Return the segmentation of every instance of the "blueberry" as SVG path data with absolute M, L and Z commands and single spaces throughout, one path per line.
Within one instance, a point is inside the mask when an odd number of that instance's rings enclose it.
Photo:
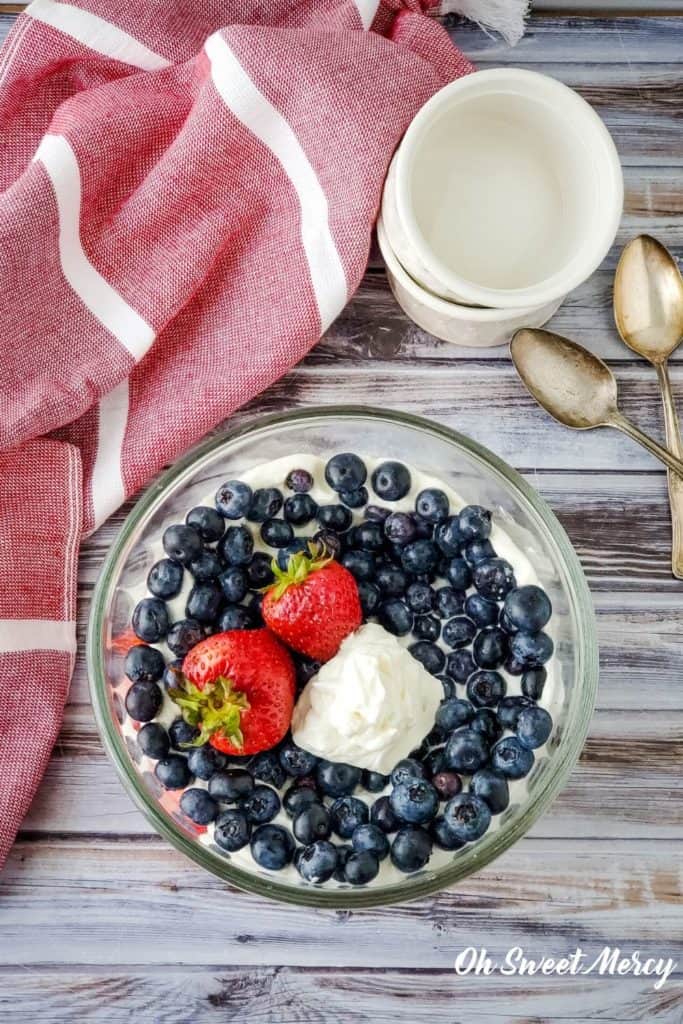
M 384 790 L 389 783 L 389 776 L 374 771 L 364 770 L 361 777 L 361 784 L 367 791 L 376 793 Z
M 316 517 L 319 524 L 323 529 L 332 531 L 338 533 L 345 531 L 351 526 L 352 520 L 352 511 L 344 505 L 338 504 L 319 506 Z
M 168 612 L 165 602 L 158 598 L 143 598 L 135 607 L 132 618 L 132 626 L 137 637 L 148 643 L 155 643 L 161 640 L 168 632 L 169 624 Z
M 403 568 L 408 572 L 418 575 L 432 573 L 439 561 L 439 551 L 433 541 L 426 539 L 419 539 L 407 545 L 402 549 L 401 562 Z
M 356 490 L 364 484 L 367 477 L 367 470 L 363 460 L 353 453 L 341 453 L 332 457 L 328 462 L 325 468 L 325 478 L 329 486 L 336 491 Z
M 218 811 L 218 806 L 216 802 L 205 790 L 198 788 L 190 788 L 185 790 L 180 799 L 180 809 L 194 822 L 199 825 L 207 825 L 217 817 Z
M 495 601 L 491 601 L 483 597 L 479 593 L 474 593 L 469 595 L 466 599 L 464 607 L 465 613 L 478 627 L 483 628 L 487 626 L 495 625 L 498 621 L 499 613 L 499 607 Z
M 219 575 L 218 582 L 227 601 L 236 605 L 243 600 L 246 595 L 249 588 L 246 572 L 243 568 L 236 566 L 227 569 Z
M 435 774 L 432 780 L 432 784 L 441 800 L 448 800 L 462 791 L 462 781 L 459 775 L 453 772 L 447 771 L 442 771 Z
M 125 700 L 125 706 L 130 717 L 136 721 L 143 722 L 151 721 L 161 708 L 162 700 L 162 693 L 156 682 L 142 680 L 132 684 L 127 692 Z
M 496 557 L 496 552 L 489 540 L 473 540 L 463 548 L 463 556 L 468 565 L 472 567 L 483 561 L 489 560 Z
M 303 879 L 309 883 L 318 884 L 326 882 L 334 875 L 338 865 L 338 853 L 334 845 L 326 840 L 322 839 L 311 843 L 302 849 L 296 861 L 296 867 Z
M 439 617 L 432 615 L 420 615 L 415 618 L 413 629 L 414 635 L 420 640 L 433 642 L 438 640 L 441 630 L 441 623 Z M 442 661 L 442 669 L 445 662 L 445 656 Z
M 282 548 L 287 546 L 294 538 L 293 526 L 281 519 L 271 518 L 262 523 L 260 531 L 261 538 L 266 545 L 275 548 Z
M 364 511 L 364 518 L 367 520 L 383 523 L 388 518 L 391 513 L 391 509 L 369 504 Z
M 276 516 L 282 507 L 283 503 L 283 497 L 280 491 L 276 488 L 262 488 L 254 491 L 252 497 L 246 517 L 250 522 L 261 523 Z
M 498 741 L 491 750 L 491 764 L 493 769 L 507 778 L 518 779 L 526 776 L 532 768 L 534 761 L 533 752 L 522 745 L 516 736 L 507 736 Z
M 510 657 L 525 670 L 540 667 L 549 660 L 553 653 L 554 647 L 552 639 L 545 632 L 531 633 L 521 630 L 510 637 Z
M 330 815 L 326 808 L 318 803 L 312 803 L 309 807 L 301 809 L 293 820 L 292 828 L 295 838 L 304 845 L 308 845 L 318 839 L 326 839 L 330 836 L 331 830 Z
M 521 685 L 522 693 L 531 699 L 537 701 L 541 699 L 547 678 L 547 670 L 541 666 L 540 668 L 530 669 L 526 671 L 522 674 Z
M 344 763 L 339 763 L 323 760 L 318 763 L 316 774 L 316 780 L 321 791 L 327 796 L 338 797 L 351 794 L 361 779 L 361 769 Z
M 283 806 L 286 813 L 292 818 L 296 817 L 301 811 L 315 804 L 320 804 L 320 798 L 316 788 L 306 785 L 297 785 L 295 782 L 285 793 L 283 799 Z
M 312 489 L 314 482 L 314 478 L 307 470 L 298 468 L 290 471 L 287 476 L 285 482 L 285 486 L 289 489 L 297 493 L 306 493 Z
M 417 496 L 415 503 L 415 509 L 418 515 L 423 519 L 432 524 L 440 523 L 447 518 L 449 510 L 449 503 L 448 498 L 444 492 L 435 488 L 428 488 L 420 492 Z
M 446 666 L 445 670 L 447 675 L 457 682 L 464 683 L 476 668 L 471 652 L 469 650 L 459 649 L 448 654 L 446 658 Z
M 278 814 L 281 805 L 278 793 L 268 785 L 256 785 L 249 795 L 240 801 L 240 806 L 251 825 L 260 825 L 269 822 Z
M 341 564 L 353 575 L 356 580 L 370 580 L 374 576 L 375 570 L 375 558 L 371 551 L 357 550 L 352 550 L 344 553 L 341 558 Z
M 268 554 L 264 552 L 256 552 L 246 567 L 246 575 L 248 584 L 251 589 L 256 590 L 266 587 L 273 583 L 275 578 L 272 567 L 272 557 Z
M 475 710 L 469 701 L 457 698 L 451 698 L 442 702 L 437 711 L 435 720 L 438 727 L 445 733 L 450 733 L 464 725 L 467 725 L 474 718 Z
M 450 516 L 438 524 L 434 533 L 434 539 L 441 550 L 446 557 L 453 558 L 459 554 L 462 541 L 462 537 L 459 527 L 459 521 L 457 516 Z
M 225 527 L 224 517 L 216 509 L 206 506 L 196 506 L 186 515 L 186 524 L 194 528 L 203 540 L 210 543 L 219 540 L 223 534 Z
M 327 529 L 322 529 L 315 533 L 313 540 L 319 544 L 322 544 L 329 555 L 338 556 L 341 550 L 341 539 L 333 530 Z
M 436 601 L 436 592 L 427 583 L 417 582 L 413 582 L 407 588 L 405 592 L 405 599 L 408 606 L 415 614 L 423 615 L 431 612 L 435 605 Z
M 456 648 L 464 647 L 471 643 L 476 633 L 476 628 L 473 622 L 465 616 L 458 616 L 447 621 L 444 625 L 442 631 L 443 640 L 449 647 Z
M 502 734 L 503 729 L 494 711 L 490 708 L 480 708 L 476 713 L 470 724 L 472 729 L 482 735 L 489 745 L 492 745 Z
M 399 597 L 405 593 L 408 585 L 408 578 L 406 574 L 403 570 L 393 566 L 387 565 L 382 565 L 377 569 L 376 576 L 376 582 L 383 594 L 387 597 Z
M 230 526 L 219 543 L 217 549 L 219 554 L 229 566 L 243 566 L 248 564 L 252 557 L 254 545 L 253 537 L 249 529 L 244 526 Z
M 445 769 L 444 747 L 437 747 L 432 750 L 423 758 L 423 762 L 427 776 L 431 779 Z
M 297 746 L 292 740 L 287 740 L 282 745 L 279 752 L 279 759 L 282 766 L 288 775 L 294 777 L 301 777 L 310 775 L 314 770 L 318 762 L 318 758 L 314 755 Z
M 257 754 L 252 758 L 248 765 L 249 771 L 255 779 L 270 784 L 279 790 L 284 785 L 286 774 L 280 763 L 275 751 L 269 750 Z
M 361 523 L 353 529 L 352 534 L 354 547 L 368 550 L 378 552 L 384 548 L 385 540 L 382 525 L 378 523 L 370 521 L 366 521 Z
M 397 636 L 401 636 L 406 635 L 411 632 L 413 624 L 413 615 L 410 611 L 405 603 L 397 598 L 390 598 L 382 603 L 379 607 L 378 612 L 379 623 L 389 632 Z
M 292 861 L 295 849 L 295 843 L 289 831 L 278 825 L 268 824 L 258 827 L 252 834 L 250 844 L 251 854 L 257 864 L 267 870 L 281 870 Z
M 429 829 L 429 833 L 435 845 L 442 849 L 449 851 L 454 851 L 460 849 L 465 845 L 463 841 L 453 834 L 443 814 L 439 815 L 432 822 Z
M 486 802 L 490 809 L 492 814 L 498 814 L 505 810 L 509 804 L 509 787 L 506 779 L 489 768 L 482 768 L 473 775 L 470 785 L 471 791 L 478 797 Z
M 180 563 L 169 558 L 164 558 L 155 563 L 152 567 L 147 577 L 147 587 L 152 594 L 159 598 L 168 599 L 177 595 L 181 589 L 183 577 L 183 568 Z
M 368 851 L 376 856 L 379 861 L 383 860 L 388 854 L 390 845 L 385 833 L 376 825 L 372 823 L 361 825 L 354 831 L 351 839 L 353 850 L 357 853 Z
M 497 626 L 489 626 L 481 630 L 477 635 L 473 643 L 473 656 L 477 665 L 485 669 L 496 669 L 504 663 L 508 649 L 508 641 L 505 632 Z
M 366 804 L 358 798 L 351 796 L 343 796 L 334 801 L 330 809 L 330 815 L 333 830 L 343 839 L 350 839 L 356 827 L 369 821 L 369 810 Z
M 480 562 L 474 566 L 472 574 L 474 585 L 481 595 L 490 600 L 502 600 L 515 585 L 514 572 L 512 566 L 506 560 L 499 558 L 493 558 Z
M 213 622 L 217 616 L 223 603 L 224 598 L 221 588 L 216 583 L 202 583 L 193 586 L 188 596 L 185 613 L 188 618 L 207 624 Z
M 216 580 L 224 567 L 221 560 L 214 551 L 208 550 L 203 550 L 199 556 L 190 564 L 189 569 L 194 578 L 198 582 L 206 582 Z
M 438 810 L 439 798 L 437 791 L 431 783 L 423 779 L 411 779 L 395 787 L 390 794 L 390 800 L 392 808 L 398 817 L 404 822 L 411 824 L 422 824 L 431 820 Z
M 191 776 L 186 759 L 178 754 L 171 754 L 162 760 L 158 761 L 155 767 L 155 774 L 160 783 L 167 789 L 176 790 L 183 789 L 188 785 L 191 780 Z
M 246 846 L 249 841 L 251 829 L 246 815 L 242 809 L 229 809 L 221 813 L 216 820 L 214 831 L 214 839 L 217 845 L 222 849 L 229 852 L 234 852 Z
M 183 658 L 176 658 L 165 667 L 162 679 L 163 684 L 166 689 L 176 688 L 180 682 L 179 678 L 182 674 L 182 670 Z
M 551 715 L 543 708 L 535 706 L 521 710 L 517 723 L 516 731 L 519 742 L 526 748 L 532 750 L 542 746 L 547 740 L 551 734 L 553 723 Z
M 392 544 L 403 545 L 408 544 L 417 538 L 417 531 L 414 518 L 409 514 L 402 512 L 393 512 L 384 520 L 384 532 L 386 537 Z
M 391 859 L 394 866 L 404 873 L 411 873 L 419 870 L 427 864 L 430 858 L 432 850 L 432 841 L 427 831 L 420 827 L 413 827 L 409 826 L 400 829 L 394 838 L 391 849 Z
M 161 678 L 164 672 L 165 663 L 161 652 L 155 648 L 140 643 L 130 648 L 127 653 L 124 664 L 124 670 L 127 677 L 133 682 L 155 682 Z
M 436 598 L 436 609 L 441 618 L 450 618 L 459 614 L 463 609 L 465 598 L 464 593 L 455 589 L 450 586 L 445 586 L 435 590 Z
M 241 605 L 228 605 L 223 610 L 220 615 L 218 622 L 218 628 L 220 632 L 226 632 L 236 630 L 244 630 L 254 628 L 255 624 L 252 612 L 247 608 Z
M 397 786 L 407 781 L 424 778 L 425 774 L 424 766 L 420 762 L 413 758 L 404 758 L 397 763 L 391 772 L 390 779 L 392 785 Z
M 411 655 L 422 664 L 425 669 L 433 675 L 437 675 L 442 672 L 445 666 L 446 658 L 444 652 L 434 643 L 422 640 L 410 645 L 408 649 Z
M 155 722 L 147 722 L 139 731 L 136 738 L 138 746 L 143 754 L 157 760 L 165 758 L 169 754 L 170 745 L 168 736 L 164 728 Z
M 349 507 L 354 509 L 361 508 L 366 505 L 369 497 L 367 488 L 363 486 L 357 489 L 340 491 L 339 496 L 341 502 Z
M 505 695 L 506 685 L 504 678 L 497 672 L 488 670 L 481 670 L 472 674 L 467 683 L 467 695 L 469 699 L 477 708 L 488 707 L 495 707 Z
M 449 699 L 455 695 L 455 688 L 453 680 L 448 675 L 443 674 L 438 676 L 443 688 L 444 695 L 444 699 Z
M 464 559 L 456 557 L 449 560 L 446 565 L 444 574 L 453 588 L 459 591 L 466 591 L 471 584 L 472 577 L 470 569 L 467 563 Z
M 295 494 L 289 497 L 285 500 L 283 513 L 286 521 L 294 526 L 302 526 L 308 523 L 315 518 L 318 506 L 309 494 L 304 493 L 302 494 Z
M 231 480 L 221 485 L 215 496 L 215 502 L 218 512 L 226 519 L 235 520 L 247 515 L 252 499 L 252 490 L 248 485 L 238 480 Z
M 199 556 L 202 550 L 202 540 L 197 530 L 190 526 L 179 524 L 168 527 L 163 534 L 162 541 L 164 549 L 169 558 L 183 565 L 187 566 Z
M 215 773 L 208 782 L 208 789 L 211 796 L 224 803 L 236 803 L 243 800 L 251 794 L 254 788 L 254 781 L 250 772 L 242 768 L 228 768 Z
M 312 678 L 317 674 L 321 667 L 321 663 L 312 659 L 306 657 L 302 655 L 295 655 L 294 658 L 298 685 L 303 686 Z
M 391 806 L 388 794 L 378 798 L 372 806 L 370 814 L 370 821 L 387 834 L 397 830 L 400 823 Z
M 301 552 L 308 552 L 309 548 L 307 539 L 302 538 L 296 538 L 287 546 L 278 550 L 276 558 L 277 563 L 280 569 L 284 571 L 288 569 L 290 560 L 292 556 Z M 255 554 L 254 558 L 258 557 Z
M 527 585 L 513 589 L 505 598 L 504 609 L 507 620 L 514 628 L 532 633 L 538 633 L 546 625 L 552 615 L 552 605 L 547 595 L 539 586 Z
M 197 778 L 207 781 L 218 771 L 225 767 L 226 763 L 226 756 L 207 743 L 205 745 L 191 749 L 188 754 L 188 766 L 193 775 Z
M 490 536 L 491 528 L 491 513 L 483 507 L 478 505 L 467 505 L 459 512 L 459 525 L 461 534 L 465 541 L 484 540 Z
M 444 817 L 446 826 L 455 837 L 463 842 L 471 842 L 481 837 L 489 827 L 491 819 L 491 810 L 486 802 L 471 792 L 466 792 L 454 797 L 444 807 Z
M 377 875 L 379 871 L 379 862 L 377 856 L 369 850 L 358 852 L 353 852 L 347 857 L 344 868 L 345 880 L 353 885 L 365 885 L 372 881 Z
M 375 614 L 381 602 L 381 593 L 377 585 L 366 580 L 360 580 L 358 583 L 358 593 L 364 618 L 367 618 Z
M 182 749 L 186 746 L 193 743 L 199 735 L 199 730 L 185 721 L 182 717 L 178 716 L 171 723 L 168 730 L 170 741 L 172 746 L 177 749 Z
M 383 500 L 392 501 L 400 500 L 408 494 L 411 486 L 411 475 L 406 466 L 399 462 L 393 461 L 387 461 L 382 463 L 373 471 L 371 479 L 373 491 Z
M 467 774 L 471 774 L 487 763 L 489 756 L 489 746 L 484 737 L 469 727 L 464 727 L 453 732 L 446 745 L 445 752 L 445 760 L 450 769 Z
M 497 717 L 503 728 L 508 729 L 515 730 L 520 713 L 524 708 L 532 706 L 532 701 L 528 698 L 524 696 L 512 696 L 508 697 L 504 697 L 500 702 L 497 709 Z

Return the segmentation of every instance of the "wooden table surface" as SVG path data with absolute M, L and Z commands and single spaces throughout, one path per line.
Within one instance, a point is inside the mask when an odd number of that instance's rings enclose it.
M 101 746 L 93 721 L 83 660 L 79 659 L 61 734 L 47 776 L 0 880 L 0 1018 L 14 1021 L 271 1022 L 382 1022 L 619 1021 L 682 1021 L 683 919 L 681 904 L 683 645 L 683 585 L 669 574 L 670 529 L 664 475 L 648 455 L 614 432 L 574 434 L 549 421 L 522 389 L 504 349 L 474 351 L 441 344 L 410 323 L 395 304 L 379 261 L 373 259 L 360 291 L 309 358 L 241 414 L 239 419 L 288 408 L 350 400 L 419 413 L 471 435 L 520 469 L 555 509 L 577 549 L 592 589 L 598 619 L 602 670 L 596 711 L 581 762 L 561 797 L 525 838 L 493 864 L 456 888 L 420 902 L 375 911 L 327 912 L 281 907 L 229 888 L 188 861 L 155 834 L 124 792 Z M 638 232 L 652 232 L 680 255 L 683 251 L 682 19 L 671 16 L 598 18 L 554 15 L 533 16 L 526 37 L 513 52 L 473 27 L 451 26 L 458 42 L 480 67 L 510 63 L 544 71 L 575 87 L 596 107 L 613 133 L 625 169 L 625 213 L 616 245 L 598 272 L 568 299 L 551 324 L 606 357 L 618 375 L 627 412 L 655 436 L 664 431 L 654 373 L 619 343 L 611 320 L 611 281 L 620 245 Z M 454 956 L 469 945 L 485 946 L 494 957 L 519 944 L 529 956 L 562 955 L 578 947 L 595 954 L 605 945 L 679 960 L 678 975 L 657 992 L 649 979 L 626 977 L 455 977 Z M 84 545 L 80 566 L 79 636 L 82 642 L 95 578 L 127 507 Z M 673 360 L 674 386 L 683 404 L 683 357 Z M 14 16 L 0 13 L 0 39 Z

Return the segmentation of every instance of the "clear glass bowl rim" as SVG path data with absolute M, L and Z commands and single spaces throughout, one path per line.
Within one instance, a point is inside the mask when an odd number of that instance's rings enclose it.
M 420 898 L 445 889 L 488 864 L 515 843 L 547 809 L 564 786 L 583 749 L 596 699 L 599 669 L 596 625 L 591 595 L 579 560 L 567 535 L 549 506 L 515 470 L 479 443 L 451 429 L 415 415 L 366 406 L 330 405 L 262 416 L 216 434 L 192 448 L 151 483 L 129 513 L 109 551 L 96 584 L 88 626 L 86 656 L 90 692 L 95 718 L 106 752 L 114 764 L 126 791 L 154 828 L 177 849 L 216 876 L 242 890 L 282 902 L 327 909 L 348 909 L 383 906 Z M 208 849 L 184 836 L 163 813 L 138 776 L 109 712 L 102 636 L 110 599 L 110 588 L 118 573 L 119 558 L 144 516 L 187 471 L 221 447 L 261 431 L 298 422 L 343 419 L 375 419 L 426 433 L 457 447 L 516 495 L 555 549 L 567 575 L 569 600 L 577 627 L 575 684 L 580 686 L 581 703 L 574 729 L 566 731 L 554 756 L 555 770 L 522 811 L 496 833 L 496 838 L 482 855 L 474 843 L 469 852 L 438 871 L 406 878 L 404 886 L 332 890 L 314 886 L 290 886 L 240 868 L 211 854 Z

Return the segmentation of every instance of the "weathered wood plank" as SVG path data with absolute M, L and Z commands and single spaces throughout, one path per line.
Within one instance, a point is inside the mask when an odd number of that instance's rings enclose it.
M 651 706 L 641 692 L 646 709 L 596 711 L 580 763 L 568 785 L 550 811 L 534 826 L 533 835 L 554 838 L 586 836 L 591 837 L 676 839 L 683 828 L 683 796 L 674 783 L 683 755 L 680 715 Z M 82 834 L 146 834 L 152 830 L 123 789 L 114 770 L 100 746 L 90 709 L 83 705 L 69 705 L 64 726 L 40 790 L 24 824 L 24 831 L 35 833 Z M 615 685 L 624 677 L 618 672 Z
M 512 1022 L 560 1020 L 565 1024 L 623 1024 L 628 1021 L 675 1024 L 682 1000 L 674 978 L 657 992 L 647 980 L 628 977 L 537 978 L 491 977 L 456 977 L 452 970 L 325 970 L 296 967 L 237 967 L 222 965 L 216 968 L 144 970 L 132 968 L 130 973 L 105 968 L 95 972 L 36 969 L 0 973 L 0 1016 L 4 1006 L 15 1020 L 40 1019 L 41 1024 L 63 1024 L 68 1020 L 85 1020 L 99 1024 L 152 1020 L 157 1024 L 176 1024 L 180 1011 L 183 1021 L 202 1024 L 229 1019 L 232 1024 L 391 1024 L 399 1020 L 419 1024 L 452 1024 L 467 1020 L 482 1024 L 508 1024 Z
M 233 890 L 159 842 L 121 840 L 110 842 L 100 838 L 95 845 L 60 841 L 18 843 L 0 879 L 0 962 L 5 965 L 70 963 L 75 953 L 84 964 L 140 965 L 144 964 L 223 965 L 237 957 L 242 964 L 273 965 L 450 968 L 456 953 L 466 945 L 485 945 L 495 957 L 519 943 L 531 954 L 568 951 L 578 945 L 589 951 L 611 942 L 661 954 L 681 940 L 680 868 L 667 844 L 651 842 L 613 844 L 570 841 L 524 840 L 492 865 L 453 889 L 420 902 L 356 913 L 316 911 L 267 904 Z

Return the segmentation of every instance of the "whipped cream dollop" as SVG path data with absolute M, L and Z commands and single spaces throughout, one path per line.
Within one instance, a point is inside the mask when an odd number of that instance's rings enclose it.
M 303 690 L 295 707 L 292 722 L 293 740 L 301 747 L 327 760 L 345 763 L 388 775 L 397 762 L 419 746 L 423 738 L 432 729 L 436 712 L 443 695 L 442 684 L 424 668 L 395 637 L 378 624 L 368 623 L 346 638 L 334 658 L 324 664 Z

